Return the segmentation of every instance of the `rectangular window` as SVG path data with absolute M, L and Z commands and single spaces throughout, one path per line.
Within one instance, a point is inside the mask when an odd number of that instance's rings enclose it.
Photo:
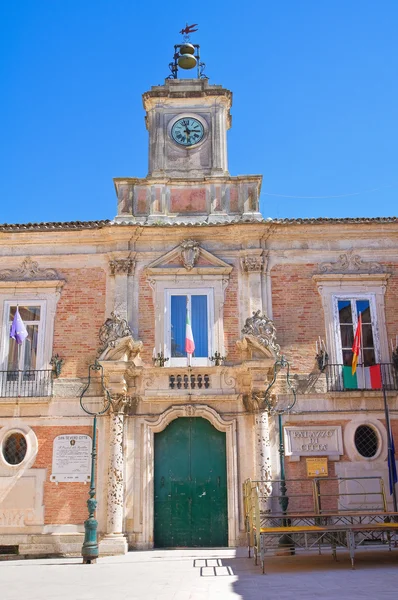
M 358 363 L 366 367 L 377 364 L 373 330 L 374 324 L 372 321 L 371 308 L 369 299 L 338 299 L 338 305 L 340 344 L 342 355 L 342 363 L 346 366 L 351 366 L 353 355 L 352 349 L 356 328 L 358 323 L 359 313 L 362 317 L 362 331 L 361 348 Z
M 0 385 L 0 396 L 22 396 L 47 395 L 47 388 L 50 384 L 50 371 L 43 371 L 44 327 L 45 301 L 40 301 L 23 303 L 18 306 L 19 313 L 29 336 L 20 344 L 10 337 L 10 331 L 17 307 L 16 301 L 5 301 L 4 307 L 3 336 Z
M 329 383 L 333 388 L 342 390 L 353 389 L 380 389 L 383 381 L 387 387 L 391 385 L 393 380 L 392 373 L 388 365 L 380 365 L 380 347 L 377 333 L 378 331 L 376 317 L 375 299 L 372 294 L 367 297 L 359 296 L 353 297 L 340 295 L 333 298 L 336 318 L 335 322 L 337 359 L 337 365 L 331 365 L 329 373 L 330 379 Z M 356 370 L 352 373 L 353 353 L 352 348 L 359 320 L 359 315 L 361 315 L 362 324 L 360 348 Z
M 21 345 L 17 344 L 15 339 L 9 338 L 8 360 L 7 369 L 9 371 L 21 370 L 24 371 L 37 369 L 38 349 L 38 343 L 41 307 L 39 306 L 19 306 L 18 308 L 22 320 L 28 332 L 28 336 Z M 9 306 L 8 331 L 9 333 L 16 311 L 16 305 Z
M 187 354 L 185 350 L 187 313 L 189 313 L 195 348 L 191 361 L 192 366 L 203 366 L 208 365 L 208 357 L 211 356 L 211 330 L 209 317 L 211 310 L 209 299 L 212 294 L 208 290 L 204 293 L 200 290 L 192 290 L 191 292 L 175 290 L 167 290 L 166 297 L 166 334 L 165 338 L 166 346 L 166 355 L 170 357 L 169 366 L 183 366 L 187 365 Z

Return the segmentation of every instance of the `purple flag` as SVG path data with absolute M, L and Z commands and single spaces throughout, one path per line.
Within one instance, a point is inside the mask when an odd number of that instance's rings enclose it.
M 13 338 L 17 344 L 22 344 L 24 340 L 28 337 L 28 333 L 21 317 L 19 313 L 18 307 L 17 306 L 13 321 L 11 325 L 10 334 L 10 338 Z

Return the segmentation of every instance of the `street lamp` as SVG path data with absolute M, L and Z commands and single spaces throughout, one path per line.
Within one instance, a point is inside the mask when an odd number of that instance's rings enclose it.
M 82 549 L 83 564 L 88 564 L 95 563 L 99 554 L 97 534 L 97 529 L 98 523 L 94 516 L 98 502 L 95 498 L 96 489 L 95 488 L 96 448 L 96 432 L 97 416 L 101 415 L 108 411 L 111 404 L 111 398 L 109 392 L 105 386 L 103 368 L 96 360 L 94 364 L 89 365 L 88 372 L 88 381 L 80 396 L 80 404 L 82 409 L 89 415 L 94 416 L 93 423 L 92 448 L 91 457 L 91 477 L 89 495 L 87 502 L 89 517 L 84 523 L 85 533 L 84 543 Z M 91 384 L 91 377 L 92 371 L 100 373 L 101 388 L 104 394 L 99 401 L 97 397 L 84 397 Z
M 279 435 L 280 476 L 280 492 L 279 501 L 283 515 L 286 515 L 289 502 L 287 491 L 285 475 L 285 453 L 282 424 L 282 415 L 291 410 L 296 402 L 296 393 L 290 382 L 290 369 L 289 364 L 285 357 L 283 356 L 274 363 L 274 374 L 271 382 L 263 393 L 264 404 L 269 413 L 274 415 L 278 415 Z M 282 408 L 273 403 L 270 396 L 270 391 L 276 381 L 277 376 L 281 369 L 286 369 L 286 384 L 292 395 L 292 401 L 286 406 Z

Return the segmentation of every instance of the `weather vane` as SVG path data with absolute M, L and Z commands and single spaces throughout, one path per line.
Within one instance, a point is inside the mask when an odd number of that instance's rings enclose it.
M 197 79 L 205 79 L 209 78 L 204 74 L 205 65 L 206 64 L 200 61 L 200 46 L 197 44 L 192 44 L 190 41 L 190 35 L 198 30 L 198 24 L 189 25 L 186 22 L 186 26 L 179 32 L 183 37 L 183 43 L 175 45 L 174 48 L 173 62 L 169 63 L 171 74 L 168 79 L 178 79 L 178 70 L 179 68 L 187 70 L 197 67 Z
M 193 29 L 193 28 L 198 26 L 198 24 L 196 24 L 188 25 L 186 22 L 186 27 L 182 29 L 179 33 L 181 33 L 182 34 L 184 38 L 184 42 L 188 42 L 190 39 L 190 34 L 195 32 L 199 30 L 197 29 Z

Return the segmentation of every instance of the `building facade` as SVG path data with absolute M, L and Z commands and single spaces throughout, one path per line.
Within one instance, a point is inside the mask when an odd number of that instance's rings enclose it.
M 242 487 L 244 479 L 279 480 L 281 467 L 278 411 L 285 411 L 281 420 L 287 480 L 311 481 L 310 459 L 318 464 L 315 474 L 352 478 L 380 477 L 385 481 L 388 502 L 387 436 L 381 380 L 385 387 L 393 431 L 398 440 L 397 371 L 393 365 L 398 331 L 398 220 L 394 218 L 362 219 L 263 219 L 259 211 L 261 175 L 230 176 L 227 161 L 227 131 L 231 125 L 232 92 L 203 79 L 169 79 L 142 95 L 149 138 L 149 170 L 146 178 L 115 178 L 118 212 L 113 221 L 1 225 L 0 271 L 1 357 L 0 388 L 0 548 L 25 555 L 80 554 L 90 478 L 90 456 L 93 418 L 81 408 L 104 413 L 97 420 L 97 513 L 101 554 L 124 553 L 129 548 L 244 545 L 245 541 Z M 29 334 L 21 346 L 10 339 L 9 332 L 17 307 Z M 361 313 L 363 338 L 356 375 L 351 376 L 352 342 Z M 185 351 L 187 313 L 191 323 L 196 349 L 191 358 Z M 371 508 L 378 480 L 365 481 L 370 485 L 361 502 Z M 102 372 L 111 399 L 106 405 L 99 376 Z M 275 364 L 279 365 L 276 380 L 264 404 L 264 391 L 272 384 Z M 343 502 L 350 507 L 350 493 L 365 480 L 356 480 Z

